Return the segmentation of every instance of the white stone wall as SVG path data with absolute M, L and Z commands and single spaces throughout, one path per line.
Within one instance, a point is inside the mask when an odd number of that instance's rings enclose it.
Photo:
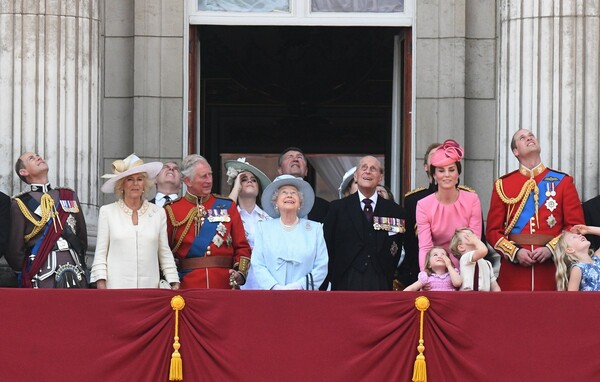
M 509 148 L 511 136 L 519 127 L 532 129 L 538 137 L 542 148 L 542 158 L 545 164 L 573 175 L 582 201 L 598 195 L 600 187 L 599 161 L 600 157 L 598 100 L 599 92 L 598 78 L 600 62 L 599 50 L 600 34 L 600 5 L 598 1 L 584 0 L 562 1 L 557 0 L 537 1 L 515 1 L 501 0 L 500 5 L 500 42 L 498 76 L 499 95 L 497 140 L 499 157 L 496 173 L 502 174 L 516 168 L 517 163 Z
M 97 214 L 98 146 L 99 96 L 99 13 L 97 0 L 43 1 L 31 0 L 27 1 L 1 0 L 0 5 L 0 137 L 0 155 L 3 159 L 0 163 L 0 190 L 14 195 L 25 188 L 14 172 L 14 162 L 24 151 L 34 151 L 46 158 L 50 168 L 49 178 L 52 184 L 69 187 L 77 190 L 87 220 L 92 222 L 92 234 Z
M 183 62 L 188 59 L 183 55 L 184 15 L 184 2 L 168 0 L 105 0 L 103 8 L 105 17 L 103 38 L 104 50 L 104 79 L 102 140 L 104 148 L 102 154 L 102 172 L 110 171 L 112 161 L 123 158 L 133 152 L 145 160 L 174 160 L 181 161 L 183 150 L 183 94 L 188 90 L 183 88 Z M 101 195 L 102 204 L 113 200 L 112 195 Z
M 496 0 L 418 0 L 416 4 L 416 22 L 414 33 L 416 40 L 416 57 L 415 61 L 416 79 L 416 106 L 415 115 L 416 159 L 415 184 L 419 186 L 426 185 L 427 181 L 421 166 L 424 153 L 429 144 L 451 138 L 461 143 L 465 149 L 465 157 L 461 182 L 475 189 L 480 197 L 485 217 L 487 213 L 494 177 L 496 122 Z

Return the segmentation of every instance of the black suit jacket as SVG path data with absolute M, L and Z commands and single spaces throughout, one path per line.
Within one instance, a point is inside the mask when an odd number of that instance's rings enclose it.
M 398 269 L 398 281 L 405 287 L 417 281 L 417 277 L 419 272 L 419 245 L 416 233 L 416 208 L 418 201 L 435 192 L 437 188 L 432 184 L 427 188 L 418 189 L 406 195 L 404 201 L 404 208 L 406 215 L 406 232 L 404 242 L 405 257 Z
M 307 218 L 314 221 L 318 222 L 323 223 L 327 215 L 329 207 L 329 202 L 319 197 L 315 197 L 314 205 L 311 210 L 308 214 Z
M 10 230 L 10 211 L 11 201 L 10 197 L 0 191 L 0 257 L 4 256 L 7 249 Z
M 324 224 L 324 233 L 329 256 L 329 278 L 332 284 L 332 290 L 336 290 L 339 283 L 346 271 L 351 267 L 354 260 L 359 256 L 371 253 L 371 262 L 376 262 L 379 268 L 383 269 L 390 291 L 392 288 L 393 278 L 401 252 L 403 243 L 403 234 L 389 235 L 387 231 L 381 230 L 374 230 L 373 226 L 366 223 L 357 192 L 349 196 L 330 203 L 328 214 Z M 399 205 L 392 201 L 379 197 L 374 212 L 374 216 L 399 218 L 404 219 L 404 211 Z M 367 248 L 365 244 L 365 229 L 372 230 L 375 235 L 376 248 Z
M 585 221 L 586 225 L 593 226 L 600 226 L 600 195 L 587 201 L 582 204 L 583 208 Z M 600 245 L 600 237 L 592 235 L 586 235 L 587 239 L 591 242 L 591 247 L 594 249 L 598 249 Z

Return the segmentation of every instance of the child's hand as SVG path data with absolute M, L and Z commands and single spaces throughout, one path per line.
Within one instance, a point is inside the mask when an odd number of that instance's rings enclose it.
M 585 225 L 579 224 L 578 225 L 574 225 L 571 229 L 571 232 L 576 233 L 583 235 L 585 235 L 589 233 L 589 227 Z
M 453 265 L 450 259 L 447 255 L 445 255 L 441 258 L 443 259 L 445 264 L 447 268 L 447 269 L 451 269 L 453 266 Z

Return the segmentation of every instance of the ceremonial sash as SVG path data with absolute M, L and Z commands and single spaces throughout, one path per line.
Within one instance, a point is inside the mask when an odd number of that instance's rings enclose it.
M 34 261 L 27 267 L 29 257 L 24 258 L 25 264 L 23 268 L 22 283 L 22 287 L 32 288 L 31 278 L 37 274 L 46 261 L 54 245 L 61 236 L 65 225 L 69 214 L 63 210 L 60 200 L 73 200 L 73 192 L 66 189 L 59 189 L 59 201 L 57 209 L 58 213 L 58 218 L 61 224 L 60 227 L 57 222 L 54 230 L 50 228 L 55 224 L 51 218 L 48 222 L 45 231 L 32 250 L 32 254 L 34 255 Z M 35 203 L 28 202 L 28 209 Z M 36 206 L 33 211 L 38 208 Z M 31 198 L 36 203 L 35 199 Z
M 186 257 L 201 257 L 205 255 L 207 248 L 215 234 L 219 222 L 206 219 L 202 225 L 198 234 L 195 238 Z M 222 209 L 229 210 L 232 202 L 231 200 L 221 199 L 217 199 L 211 207 L 216 205 L 218 209 Z M 217 201 L 219 204 L 217 205 Z
M 529 223 L 530 218 L 535 215 L 535 209 L 534 192 L 531 192 L 521 214 L 520 215 L 515 225 L 511 231 L 511 233 L 521 233 L 523 230 Z M 550 170 L 538 184 L 538 188 L 540 191 L 538 199 L 538 208 L 546 202 L 547 196 L 543 190 L 551 183 L 555 183 L 555 187 L 565 178 L 565 174 L 560 173 Z

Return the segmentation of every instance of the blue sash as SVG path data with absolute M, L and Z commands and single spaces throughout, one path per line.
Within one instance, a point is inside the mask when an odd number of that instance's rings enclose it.
M 511 232 L 512 233 L 521 233 L 525 227 L 529 222 L 530 218 L 535 215 L 535 208 L 534 193 L 531 192 L 525 205 L 524 208 Z M 540 191 L 538 203 L 538 208 L 546 202 L 547 198 L 545 191 L 548 184 L 554 183 L 556 188 L 564 178 L 565 174 L 560 173 L 550 170 L 542 180 L 537 184 Z
M 207 218 L 202 225 L 198 234 L 194 240 L 186 257 L 187 258 L 201 257 L 205 255 L 207 248 L 215 234 L 219 222 L 210 222 Z M 223 209 L 227 210 L 230 208 L 232 201 L 227 199 L 217 199 L 211 207 L 218 209 Z

